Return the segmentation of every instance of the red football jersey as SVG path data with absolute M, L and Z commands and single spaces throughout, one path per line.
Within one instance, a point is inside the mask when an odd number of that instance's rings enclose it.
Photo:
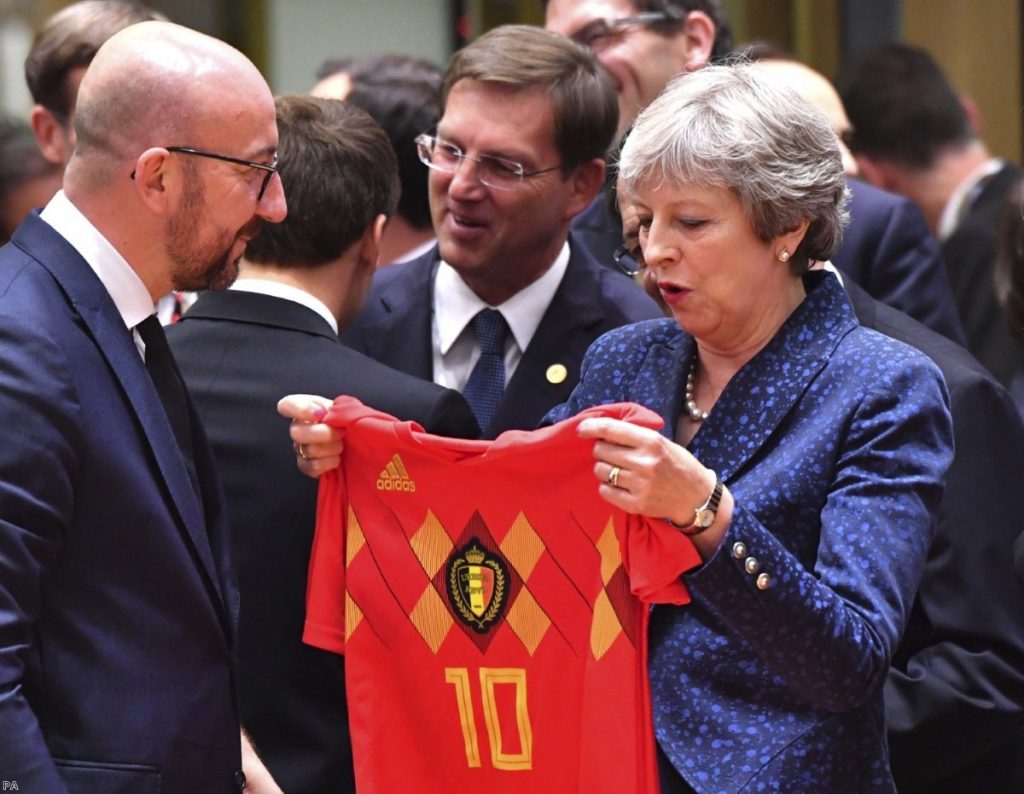
M 508 431 L 492 442 L 441 438 L 343 397 L 336 400 L 325 421 L 346 431 L 342 467 L 322 478 L 308 589 L 305 642 L 346 656 L 347 697 L 357 785 L 360 794 L 407 792 L 601 792 L 654 794 L 658 791 L 646 664 L 648 606 L 631 589 L 657 601 L 688 602 L 679 574 L 701 562 L 690 541 L 663 522 L 626 514 L 601 499 L 593 472 L 592 441 L 578 438 L 576 425 L 587 416 L 611 416 L 657 429 L 663 423 L 655 413 L 633 404 L 606 405 L 540 431 Z

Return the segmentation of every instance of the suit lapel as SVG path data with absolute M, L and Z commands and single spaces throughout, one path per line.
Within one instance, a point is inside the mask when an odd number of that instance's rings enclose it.
M 572 253 L 564 276 L 554 296 L 506 389 L 494 421 L 495 428 L 534 428 L 551 408 L 567 400 L 578 380 L 583 356 L 596 335 L 595 327 L 602 322 L 600 287 L 596 279 L 586 269 L 575 246 L 570 245 Z
M 377 278 L 382 278 L 383 286 L 374 300 L 379 304 L 379 321 L 368 324 L 362 329 L 363 343 L 370 356 L 396 369 L 426 380 L 433 380 L 432 323 L 434 274 L 439 263 L 437 247 L 413 262 L 395 266 L 401 269 L 392 278 L 392 273 L 384 271 Z
M 125 326 L 111 298 L 86 261 L 62 238 L 43 221 L 33 216 L 19 232 L 19 244 L 53 276 L 80 317 L 115 375 L 136 415 L 154 456 L 157 468 L 170 494 L 173 507 L 186 531 L 188 542 L 200 562 L 214 592 L 220 600 L 220 589 L 208 538 L 201 504 L 189 478 L 181 452 L 175 440 L 167 417 L 130 332 Z
M 730 479 L 763 447 L 827 362 L 839 341 L 858 324 L 842 289 L 835 277 L 826 273 L 810 273 L 805 279 L 809 294 L 767 346 L 763 349 L 732 378 L 703 425 L 690 444 L 690 451 L 705 465 L 716 470 L 724 480 Z

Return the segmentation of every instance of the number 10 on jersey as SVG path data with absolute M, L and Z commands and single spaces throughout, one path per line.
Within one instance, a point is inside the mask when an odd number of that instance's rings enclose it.
M 479 668 L 479 694 L 486 726 L 492 766 L 497 769 L 512 771 L 530 770 L 532 766 L 532 735 L 527 702 L 526 670 L 521 668 L 484 668 Z M 445 681 L 454 687 L 468 767 L 481 767 L 479 739 L 474 712 L 473 686 L 468 668 L 445 668 Z M 515 724 L 518 734 L 518 752 L 506 751 L 502 730 L 502 722 L 499 711 L 499 689 L 511 687 L 510 698 L 501 697 L 500 702 L 507 706 L 509 699 L 514 699 Z

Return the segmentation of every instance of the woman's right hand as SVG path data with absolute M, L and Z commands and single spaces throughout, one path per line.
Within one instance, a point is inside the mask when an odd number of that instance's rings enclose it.
M 578 425 L 579 437 L 594 439 L 595 476 L 599 482 L 599 494 L 608 502 L 630 513 L 675 521 L 678 526 L 692 523 L 695 508 L 706 500 L 715 482 L 715 473 L 704 466 L 685 448 L 669 440 L 656 431 L 623 421 L 606 417 L 587 418 Z M 707 529 L 688 534 L 703 559 L 712 557 L 724 538 L 732 517 L 733 500 L 728 488 L 724 488 L 714 522 Z
M 278 413 L 291 420 L 290 434 L 296 456 L 297 467 L 308 476 L 316 478 L 340 466 L 340 454 L 344 448 L 342 431 L 322 422 L 333 401 L 321 396 L 294 394 L 282 398 L 277 405 Z

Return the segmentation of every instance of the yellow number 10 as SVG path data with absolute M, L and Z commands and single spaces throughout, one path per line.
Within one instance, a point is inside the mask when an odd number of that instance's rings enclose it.
M 528 712 L 525 668 L 479 668 L 480 688 L 493 768 L 515 771 L 531 769 L 532 765 L 532 734 Z M 445 668 L 445 681 L 454 686 L 462 730 L 468 767 L 481 767 L 478 736 L 475 722 L 470 678 L 468 668 Z M 495 695 L 495 688 L 500 685 L 515 685 L 516 722 L 519 738 L 520 752 L 512 754 L 504 751 Z

